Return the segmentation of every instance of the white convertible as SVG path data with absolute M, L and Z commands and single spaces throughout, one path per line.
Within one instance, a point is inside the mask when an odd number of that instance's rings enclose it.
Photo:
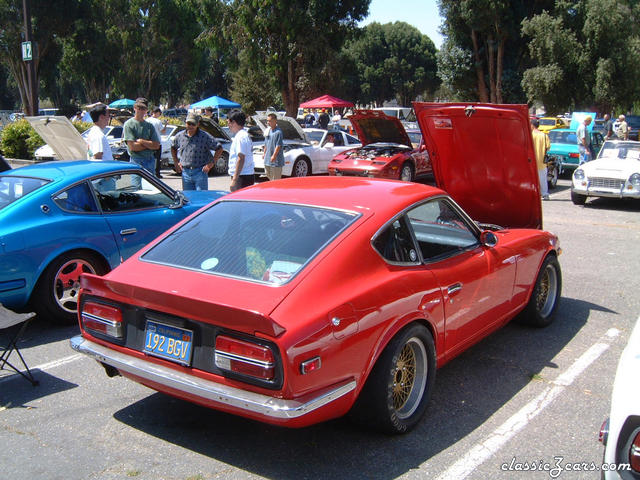
M 633 198 L 640 199 L 640 142 L 634 141 L 611 140 L 604 143 L 597 158 L 581 165 L 574 171 L 571 192 L 571 199 L 575 205 L 584 205 L 588 197 Z
M 300 177 L 316 174 L 328 174 L 328 164 L 337 154 L 352 148 L 361 146 L 360 141 L 355 137 L 340 130 L 333 130 L 325 131 L 322 137 L 317 143 L 308 138 L 306 134 L 294 118 L 284 116 L 279 116 L 277 121 L 278 125 L 283 132 L 284 140 L 284 151 L 285 163 L 281 175 Z M 254 156 L 255 174 L 264 174 L 264 145 L 256 145 L 253 150 Z M 253 117 L 259 127 L 265 132 L 268 127 L 266 122 L 267 117 L 263 115 L 258 115 Z
M 621 356 L 616 373 L 613 389 L 610 416 L 603 424 L 600 432 L 599 439 L 605 446 L 603 461 L 603 473 L 602 478 L 609 480 L 616 479 L 640 479 L 640 406 L 638 402 L 640 395 L 640 384 L 638 380 L 638 372 L 640 368 L 640 321 L 638 321 Z

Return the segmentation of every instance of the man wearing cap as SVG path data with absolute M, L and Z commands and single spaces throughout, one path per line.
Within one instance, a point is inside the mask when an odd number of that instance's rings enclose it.
M 134 104 L 134 116 L 126 121 L 123 128 L 123 137 L 127 145 L 129 155 L 132 163 L 136 163 L 153 174 L 155 170 L 155 158 L 154 154 L 157 149 L 161 148 L 161 141 L 153 125 L 145 120 L 145 115 L 148 110 L 148 103 L 145 98 L 139 97 Z M 136 178 L 140 181 L 140 176 Z M 141 186 L 137 185 L 138 189 Z
M 171 151 L 175 171 L 182 175 L 182 190 L 208 190 L 208 173 L 214 166 L 223 151 L 222 145 L 209 134 L 199 129 L 200 116 L 190 112 L 186 119 L 185 130 L 175 135 L 172 142 Z M 213 156 L 211 151 L 216 151 Z

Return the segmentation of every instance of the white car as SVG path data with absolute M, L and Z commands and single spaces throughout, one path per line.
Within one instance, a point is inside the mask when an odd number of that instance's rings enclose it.
M 47 144 L 46 144 L 35 150 L 34 155 L 35 160 L 39 162 L 55 160 L 58 159 L 52 148 Z M 105 134 L 107 137 L 110 145 L 113 145 L 122 139 L 122 126 L 107 126 L 105 129 Z M 88 134 L 89 130 L 86 130 L 81 134 L 83 138 Z
M 361 146 L 360 141 L 355 137 L 340 130 L 322 130 L 323 134 L 319 139 L 318 129 L 310 129 L 309 137 L 294 118 L 285 116 L 279 117 L 277 121 L 280 128 L 283 132 L 284 140 L 284 151 L 285 163 L 281 175 L 300 177 L 316 174 L 328 174 L 328 166 L 333 157 L 342 152 L 352 148 Z M 255 145 L 253 150 L 256 175 L 264 173 L 264 145 Z M 267 128 L 266 116 L 258 115 L 253 117 L 259 127 L 265 132 Z
M 608 140 L 604 143 L 597 158 L 581 165 L 573 173 L 571 196 L 573 203 L 577 205 L 584 205 L 588 197 L 631 198 L 640 199 L 640 142 L 636 141 Z
M 602 478 L 609 480 L 616 479 L 640 479 L 640 404 L 638 400 L 640 396 L 640 382 L 638 382 L 638 372 L 640 368 L 640 320 L 636 325 L 622 354 L 619 362 L 613 388 L 610 415 L 601 428 L 599 439 L 605 446 L 603 461 L 603 473 Z

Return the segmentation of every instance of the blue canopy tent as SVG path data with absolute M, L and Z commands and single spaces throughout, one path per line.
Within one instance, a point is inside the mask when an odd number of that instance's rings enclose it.
M 190 105 L 190 108 L 198 108 L 202 109 L 208 107 L 216 108 L 217 112 L 218 118 L 220 118 L 220 109 L 240 108 L 242 105 L 219 96 L 213 96 L 208 98 L 204 99 Z
M 133 107 L 135 101 L 130 99 L 124 98 L 112 102 L 109 105 L 110 108 L 122 108 Z

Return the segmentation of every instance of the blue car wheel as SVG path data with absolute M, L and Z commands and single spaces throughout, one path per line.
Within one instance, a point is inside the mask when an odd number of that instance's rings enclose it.
M 49 319 L 57 323 L 71 324 L 77 322 L 78 295 L 80 287 L 80 274 L 85 273 L 103 275 L 109 270 L 104 261 L 95 254 L 83 251 L 65 253 L 53 261 L 46 269 L 38 283 L 34 292 L 32 307 L 41 318 Z

